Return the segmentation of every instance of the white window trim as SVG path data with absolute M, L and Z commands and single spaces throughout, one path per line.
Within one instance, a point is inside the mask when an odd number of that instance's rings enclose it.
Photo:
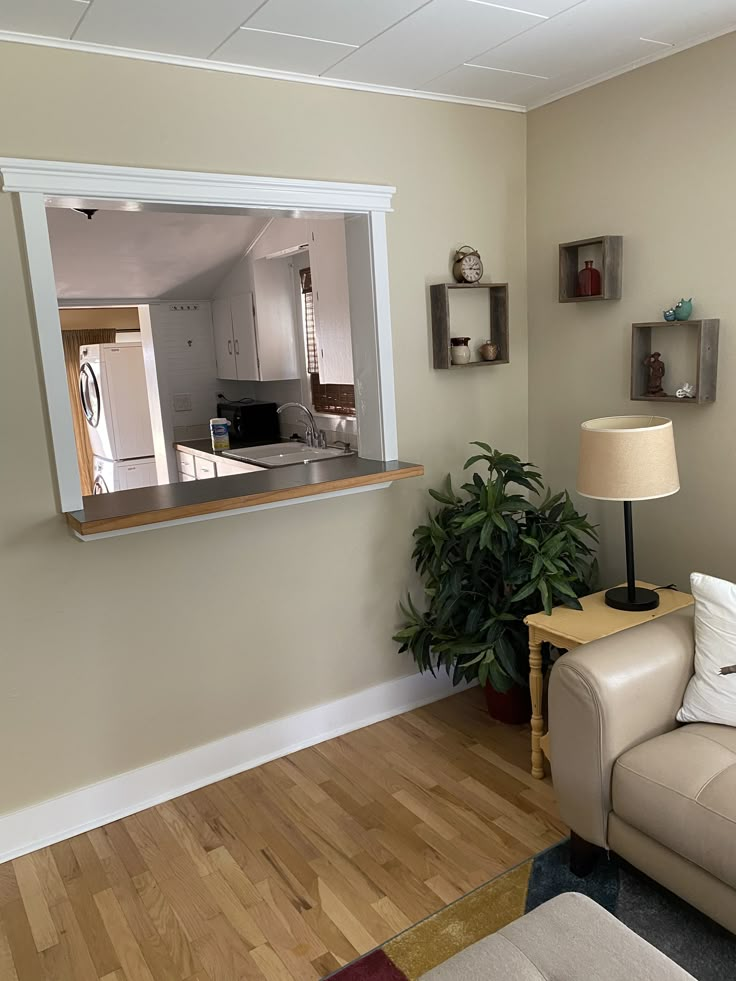
M 283 211 L 349 212 L 368 216 L 370 260 L 372 269 L 372 317 L 368 317 L 363 303 L 361 324 L 372 320 L 371 332 L 364 327 L 354 339 L 354 362 L 367 365 L 361 383 L 358 419 L 360 456 L 377 460 L 396 460 L 398 456 L 385 217 L 396 189 L 389 186 L 178 171 L 8 158 L 0 158 L 3 191 L 18 193 L 56 467 L 60 510 L 66 512 L 82 509 L 82 497 L 66 377 L 59 315 L 45 207 L 47 198 L 73 197 L 98 200 L 124 200 L 165 204 L 269 209 Z

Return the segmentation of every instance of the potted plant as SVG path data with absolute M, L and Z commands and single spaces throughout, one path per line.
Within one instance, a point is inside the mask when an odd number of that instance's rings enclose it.
M 480 463 L 488 465 L 486 478 L 477 473 L 456 494 L 448 474 L 443 490 L 428 491 L 441 507 L 414 531 L 413 560 L 424 585 L 427 609 L 419 610 L 410 597 L 400 606 L 406 622 L 394 637 L 403 652 L 409 650 L 421 672 L 444 668 L 456 684 L 477 678 L 486 691 L 490 714 L 502 721 L 528 721 L 528 636 L 523 621 L 527 615 L 544 609 L 548 614 L 557 603 L 580 609 L 579 597 L 591 592 L 597 571 L 592 544 L 598 539 L 594 527 L 575 508 L 567 492 L 538 494 L 545 488 L 541 475 L 532 465 L 479 441 L 472 444 L 484 451 L 467 459 L 464 470 Z

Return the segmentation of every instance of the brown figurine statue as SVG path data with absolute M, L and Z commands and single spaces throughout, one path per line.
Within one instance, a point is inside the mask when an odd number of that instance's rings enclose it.
M 665 366 L 661 359 L 660 352 L 655 352 L 645 358 L 643 363 L 649 368 L 649 378 L 647 386 L 647 395 L 651 397 L 666 397 L 666 393 L 663 388 L 662 384 L 662 380 L 665 374 Z

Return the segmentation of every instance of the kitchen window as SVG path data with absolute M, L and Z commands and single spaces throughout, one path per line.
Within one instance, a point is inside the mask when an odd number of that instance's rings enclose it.
M 311 268 L 307 266 L 299 270 L 302 305 L 302 314 L 305 338 L 306 367 L 309 381 L 310 398 L 314 412 L 323 414 L 355 417 L 355 403 L 354 384 L 323 384 L 320 379 L 319 370 L 318 342 L 315 324 L 314 301 L 312 286 Z

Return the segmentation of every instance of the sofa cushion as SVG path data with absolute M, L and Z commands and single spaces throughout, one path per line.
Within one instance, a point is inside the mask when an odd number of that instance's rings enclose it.
M 694 723 L 656 737 L 624 753 L 614 765 L 612 788 L 612 810 L 625 822 L 706 870 L 730 886 L 736 887 L 736 728 L 703 723 Z
M 692 977 L 663 954 L 630 930 L 595 902 L 578 893 L 563 893 L 510 924 L 497 933 L 475 943 L 421 977 L 421 981 L 633 981 L 695 981 Z

